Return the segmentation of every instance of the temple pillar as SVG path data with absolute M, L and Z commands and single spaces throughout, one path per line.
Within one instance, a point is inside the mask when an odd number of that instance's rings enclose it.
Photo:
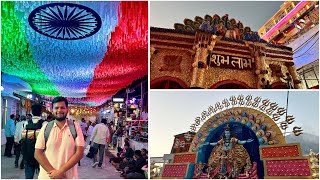
M 254 42 L 253 45 L 252 53 L 254 58 L 254 62 L 256 66 L 255 73 L 257 76 L 256 82 L 256 87 L 257 89 L 261 89 L 264 88 L 266 82 L 269 81 L 269 83 L 271 83 L 269 79 L 267 70 L 266 69 L 266 56 L 264 50 L 266 48 L 261 46 L 263 45 Z M 262 82 L 262 78 L 264 78 L 264 83 Z
M 205 85 L 204 78 L 205 72 L 208 66 L 207 63 L 207 58 L 209 54 L 208 51 L 210 48 L 209 41 L 210 43 L 211 36 L 209 33 L 197 32 L 196 35 L 195 42 L 197 42 L 197 43 L 193 48 L 195 51 L 194 63 L 192 65 L 193 70 L 192 75 L 191 83 L 190 87 L 193 88 L 206 88 Z

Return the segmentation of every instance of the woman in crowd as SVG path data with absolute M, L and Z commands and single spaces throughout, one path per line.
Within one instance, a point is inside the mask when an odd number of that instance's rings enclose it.
M 142 156 L 147 162 L 148 158 L 148 151 L 144 148 L 142 148 L 141 151 Z
M 108 148 L 112 141 L 112 137 L 113 131 L 111 125 L 111 123 L 107 123 L 107 128 L 109 129 L 108 134 L 109 132 L 108 137 L 106 140 L 107 144 L 106 146 L 106 150 Z

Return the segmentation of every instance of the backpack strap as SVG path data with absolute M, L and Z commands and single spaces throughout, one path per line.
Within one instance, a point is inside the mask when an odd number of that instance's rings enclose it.
M 47 142 L 52 128 L 54 124 L 54 121 L 51 121 L 47 123 L 44 133 L 45 143 L 46 146 L 46 142 Z
M 71 133 L 74 139 L 75 140 L 77 136 L 77 132 L 76 131 L 74 122 L 70 120 L 67 121 L 67 122 Z

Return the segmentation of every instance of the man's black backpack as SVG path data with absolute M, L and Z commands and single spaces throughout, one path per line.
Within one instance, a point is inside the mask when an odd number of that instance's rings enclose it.
M 38 167 L 39 165 L 37 161 L 34 157 L 35 146 L 36 142 L 36 130 L 41 129 L 44 120 L 40 119 L 37 123 L 33 123 L 32 120 L 29 120 L 27 125 L 26 127 L 26 131 L 25 138 L 21 140 L 21 151 L 23 155 L 24 159 L 29 166 L 34 167 Z M 35 131 L 34 132 L 33 138 L 28 137 L 28 132 L 31 130 Z

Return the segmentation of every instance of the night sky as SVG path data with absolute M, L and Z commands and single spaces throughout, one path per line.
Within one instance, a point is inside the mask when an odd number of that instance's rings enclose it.
M 194 20 L 195 15 L 196 16 L 204 17 L 207 14 L 212 16 L 217 13 L 221 17 L 226 14 L 229 14 L 229 19 L 234 17 L 236 21 L 240 20 L 244 26 L 249 26 L 254 31 L 258 31 L 260 27 L 266 23 L 280 8 L 284 1 L 196 1 L 190 1 L 186 2 L 180 1 L 174 1 L 170 2 L 162 1 L 156 1 L 158 2 L 151 1 L 150 6 L 150 26 L 155 27 L 168 28 L 173 29 L 174 23 L 183 23 L 183 19 L 188 18 Z

